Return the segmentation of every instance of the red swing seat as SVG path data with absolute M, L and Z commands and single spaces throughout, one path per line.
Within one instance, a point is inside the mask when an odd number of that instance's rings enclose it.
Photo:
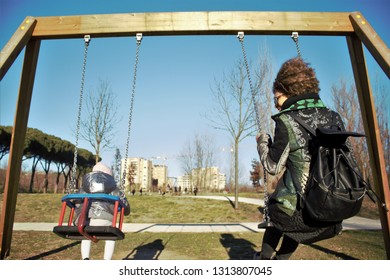
M 124 214 L 124 206 L 120 201 L 119 197 L 106 194 L 70 194 L 62 197 L 62 207 L 58 225 L 53 228 L 54 233 L 63 238 L 74 240 L 91 240 L 96 243 L 100 240 L 122 240 L 125 236 L 122 229 Z M 114 203 L 114 212 L 111 226 L 91 226 L 86 223 L 90 203 L 94 201 L 108 201 Z M 77 225 L 73 225 L 73 220 L 76 204 L 81 204 L 82 202 L 83 205 Z M 64 225 L 64 217 L 68 206 L 70 211 L 67 223 Z M 117 223 L 118 213 L 120 214 L 118 226 Z

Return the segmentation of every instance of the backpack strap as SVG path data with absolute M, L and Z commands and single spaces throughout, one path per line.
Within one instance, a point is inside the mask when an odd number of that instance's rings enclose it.
M 323 146 L 330 147 L 339 148 L 344 145 L 348 137 L 352 136 L 355 137 L 363 137 L 366 135 L 354 132 L 346 131 L 336 124 L 336 120 L 335 117 L 336 113 L 332 111 L 332 122 L 330 127 L 319 127 L 315 130 L 309 125 L 296 113 L 290 115 L 303 127 L 311 134 L 319 140 Z
M 296 113 L 292 113 L 291 116 L 292 117 L 303 127 L 310 133 L 314 136 L 317 136 L 315 130 L 310 126 Z

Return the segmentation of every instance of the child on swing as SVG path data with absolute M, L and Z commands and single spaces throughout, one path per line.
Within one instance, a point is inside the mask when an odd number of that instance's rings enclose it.
M 82 185 L 79 192 L 82 193 L 103 193 L 118 196 L 125 207 L 124 215 L 130 215 L 130 206 L 124 194 L 117 186 L 111 169 L 99 161 L 93 168 L 92 172 L 85 174 L 82 180 Z M 90 226 L 111 226 L 114 210 L 114 206 L 112 203 L 104 201 L 95 201 L 92 202 L 88 212 L 88 220 Z M 113 255 L 115 247 L 115 240 L 106 240 L 105 243 L 104 256 L 104 260 L 110 260 Z M 89 260 L 90 256 L 91 240 L 82 240 L 81 245 L 81 254 L 83 260 Z M 76 224 L 81 213 L 82 205 L 76 208 Z

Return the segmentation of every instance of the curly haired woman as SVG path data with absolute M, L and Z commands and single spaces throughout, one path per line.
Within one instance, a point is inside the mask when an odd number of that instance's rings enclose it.
M 321 223 L 309 220 L 303 215 L 297 191 L 304 187 L 309 175 L 309 171 L 311 156 L 309 151 L 311 135 L 291 116 L 296 114 L 314 129 L 318 127 L 325 127 L 333 123 L 343 126 L 340 116 L 326 107 L 319 96 L 319 84 L 314 69 L 300 58 L 294 58 L 283 63 L 274 81 L 273 90 L 275 107 L 280 111 L 272 117 L 275 122 L 275 129 L 273 142 L 268 134 L 261 132 L 256 137 L 257 147 L 261 162 L 268 173 L 275 175 L 279 173 L 283 174 L 270 198 L 268 207 L 270 219 L 273 226 L 266 228 L 263 239 L 261 252 L 256 257 L 262 259 L 275 259 L 286 260 L 290 258 L 300 243 L 307 244 L 335 236 L 340 233 L 342 228 L 341 223 Z M 277 246 L 282 238 L 282 243 L 277 251 Z

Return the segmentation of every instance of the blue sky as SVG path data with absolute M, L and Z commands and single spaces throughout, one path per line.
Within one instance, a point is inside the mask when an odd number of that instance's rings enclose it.
M 229 154 L 221 150 L 231 145 L 228 133 L 213 130 L 203 115 L 212 109 L 211 88 L 214 79 L 231 70 L 235 62 L 242 58 L 241 48 L 235 36 L 170 36 L 162 37 L 143 38 L 138 71 L 135 106 L 130 144 L 129 156 L 149 158 L 159 156 L 166 156 L 170 176 L 182 175 L 180 167 L 175 157 L 196 134 L 212 136 L 218 151 L 216 154 L 218 164 L 225 173 L 230 161 Z M 126 1 L 88 0 L 55 1 L 51 0 L 0 0 L 0 45 L 2 49 L 26 16 L 48 16 L 142 12 L 206 11 L 304 11 L 339 12 L 360 11 L 388 46 L 390 41 L 389 0 L 331 0 L 325 1 L 239 0 L 185 0 L 181 1 L 165 0 Z M 75 127 L 84 43 L 81 39 L 43 41 L 41 45 L 28 126 L 33 127 L 73 142 L 72 128 Z M 107 80 L 117 97 L 118 111 L 122 118 L 118 125 L 114 143 L 120 149 L 123 157 L 127 130 L 128 96 L 131 91 L 135 48 L 135 38 L 104 38 L 92 40 L 89 51 L 84 95 L 95 88 L 99 79 Z M 353 78 L 345 37 L 300 36 L 300 47 L 304 57 L 316 69 L 321 88 L 321 95 L 325 101 L 329 102 L 330 87 L 342 77 L 351 82 Z M 246 36 L 245 41 L 248 58 L 256 62 L 261 44 L 267 43 L 276 72 L 282 62 L 296 55 L 295 46 L 289 36 Z M 0 83 L 0 125 L 13 125 L 23 52 Z M 250 160 L 257 157 L 254 139 L 248 138 L 241 143 L 240 154 L 240 165 L 246 178 L 250 168 Z M 389 81 L 367 51 L 368 70 L 371 77 L 376 77 L 390 89 Z M 113 149 L 103 152 L 103 160 L 110 165 L 114 153 Z M 80 147 L 92 150 L 88 143 L 80 140 Z M 2 160 L 1 166 L 8 164 Z

